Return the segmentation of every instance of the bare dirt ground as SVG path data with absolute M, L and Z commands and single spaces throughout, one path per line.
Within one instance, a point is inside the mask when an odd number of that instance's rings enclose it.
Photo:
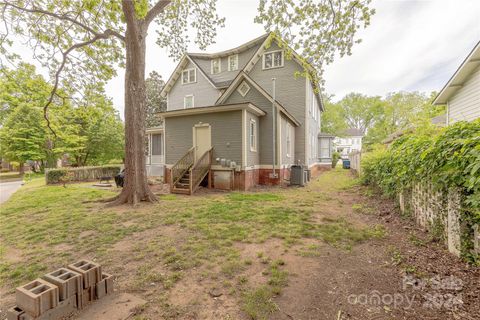
M 319 201 L 306 204 L 314 207 L 312 219 L 320 223 L 325 218 L 343 217 L 351 224 L 357 226 L 371 226 L 380 223 L 386 228 L 386 236 L 381 239 L 373 239 L 354 245 L 351 251 L 332 246 L 319 239 L 305 239 L 291 246 L 285 246 L 281 239 L 270 239 L 261 243 L 235 243 L 235 247 L 240 253 L 242 260 L 252 262 L 240 271 L 237 279 L 221 276 L 221 267 L 217 265 L 205 265 L 191 269 L 164 295 L 159 293 L 154 282 L 149 288 L 136 292 L 151 302 L 139 315 L 149 319 L 171 318 L 176 319 L 249 319 L 240 305 L 243 278 L 253 288 L 268 282 L 267 261 L 282 260 L 289 275 L 288 282 L 279 295 L 273 296 L 274 310 L 267 318 L 273 319 L 480 319 L 480 298 L 479 269 L 467 265 L 447 252 L 442 245 L 431 240 L 429 234 L 419 229 L 408 219 L 400 217 L 391 200 L 385 199 L 363 187 L 338 188 L 331 184 L 332 180 L 321 178 L 307 187 L 302 192 L 323 195 Z M 180 239 L 184 230 L 171 226 L 148 231 L 133 242 L 138 243 L 157 232 L 170 239 Z M 123 256 L 129 256 L 133 238 L 114 247 Z M 136 268 L 135 261 L 127 261 L 118 274 L 129 274 Z M 119 283 L 121 290 L 130 291 L 131 283 L 128 276 Z M 157 266 L 155 271 L 162 273 L 162 266 Z M 305 205 L 299 197 L 299 206 Z
M 341 320 L 352 319 L 480 319 L 480 268 L 468 265 L 449 253 L 427 233 L 415 226 L 409 218 L 400 217 L 392 202 L 355 183 L 348 172 L 338 169 L 323 174 L 304 188 L 263 189 L 247 195 L 203 192 L 196 196 L 165 196 L 158 206 L 144 205 L 133 209 L 125 207 L 112 209 L 120 217 L 116 223 L 120 231 L 132 230 L 99 254 L 88 246 L 74 243 L 70 244 L 78 253 L 68 258 L 85 257 L 101 262 L 107 271 L 116 275 L 116 292 L 131 294 L 147 301 L 143 307 L 136 309 L 131 319 L 297 319 Z M 14 304 L 14 295 L 2 285 L 2 308 Z M 81 244 L 98 233 L 80 227 L 76 232 Z M 7 247 L 7 258 L 19 263 L 23 255 Z M 101 214 L 96 207 L 91 207 L 93 214 Z

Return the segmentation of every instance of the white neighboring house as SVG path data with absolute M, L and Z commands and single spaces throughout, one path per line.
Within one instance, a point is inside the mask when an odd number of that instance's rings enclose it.
M 434 105 L 447 105 L 446 120 L 446 124 L 449 125 L 459 121 L 471 121 L 480 118 L 480 41 L 474 48 L 450 79 L 437 96 L 434 101 Z
M 338 152 L 343 156 L 345 156 L 354 151 L 362 151 L 362 144 L 363 134 L 361 130 L 356 128 L 352 128 L 345 131 L 342 137 L 336 137 L 334 141 L 335 149 Z

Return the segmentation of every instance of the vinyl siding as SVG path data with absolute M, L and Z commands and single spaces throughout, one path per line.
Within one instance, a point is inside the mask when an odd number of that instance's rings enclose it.
M 178 78 L 168 95 L 168 110 L 184 109 L 184 97 L 187 95 L 194 95 L 194 107 L 209 106 L 214 105 L 220 94 L 220 91 L 214 88 L 200 71 L 190 61 L 184 69 L 196 68 L 196 82 L 189 84 L 182 84 L 182 75 Z
M 260 164 L 260 157 L 259 157 L 261 146 L 260 147 L 259 137 L 261 137 L 261 135 L 260 122 L 258 117 L 254 115 L 247 111 L 246 116 L 246 142 L 245 142 L 247 157 L 247 161 L 246 166 L 252 166 Z M 257 151 L 251 151 L 250 144 L 250 123 L 251 119 L 255 121 L 257 126 Z
M 307 142 L 307 164 L 311 165 L 319 162 L 319 158 L 318 135 L 320 132 L 320 108 L 318 104 L 318 100 L 316 99 L 314 89 L 309 82 L 306 86 L 306 99 L 307 103 L 306 108 L 307 109 L 306 116 Z M 312 148 L 314 153 L 312 157 L 312 155 Z M 311 140 L 314 140 L 312 145 Z M 313 106 L 311 107 L 312 102 Z
M 465 83 L 448 102 L 448 113 L 449 124 L 464 120 L 465 121 L 472 121 L 475 119 L 480 118 L 480 66 L 473 73 Z
M 250 102 L 267 113 L 266 115 L 259 118 L 259 132 L 262 132 L 259 136 L 259 143 L 257 147 L 257 151 L 259 154 L 259 160 L 260 164 L 272 164 L 272 158 L 272 107 L 271 102 L 267 99 L 250 84 L 250 89 L 245 98 L 241 96 L 236 89 L 230 96 L 225 103 L 226 104 Z
M 296 128 L 295 133 L 295 161 L 299 160 L 303 163 L 306 163 L 305 154 L 305 116 L 306 94 L 306 78 L 299 76 L 295 78 L 295 73 L 303 71 L 302 67 L 293 60 L 284 59 L 284 67 L 265 70 L 262 69 L 262 58 L 260 58 L 249 74 L 250 77 L 272 96 L 272 78 L 276 78 L 276 99 L 300 122 L 301 126 Z M 275 43 L 270 48 L 266 49 L 266 52 L 280 49 Z
M 214 164 L 216 158 L 223 158 L 235 161 L 238 165 L 242 165 L 242 111 L 232 111 L 230 112 L 222 112 L 206 114 L 175 117 L 165 119 L 165 138 L 166 144 L 165 148 L 166 156 L 166 163 L 172 165 L 182 157 L 193 145 L 193 126 L 201 122 L 210 124 L 211 128 Z
M 233 80 L 235 77 L 244 67 L 261 45 L 256 46 L 239 53 L 238 54 L 238 70 L 232 71 L 228 71 L 228 56 L 222 57 L 221 60 L 221 72 L 217 74 L 211 74 L 211 58 L 195 57 L 192 58 L 204 71 L 215 83 L 220 82 Z

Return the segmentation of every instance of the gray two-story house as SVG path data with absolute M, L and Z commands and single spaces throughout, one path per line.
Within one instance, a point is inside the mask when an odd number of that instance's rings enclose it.
M 298 163 L 309 167 L 313 175 L 324 165 L 331 163 L 332 137 L 321 134 L 321 114 L 324 108 L 315 83 L 300 74 L 305 72 L 305 65 L 296 53 L 286 55 L 285 44 L 275 41 L 273 34 L 267 34 L 233 49 L 212 54 L 198 53 L 188 53 L 183 56 L 161 93 L 167 100 L 167 111 L 161 114 L 165 126 L 148 131 L 151 144 L 147 161 L 153 172 L 152 159 L 156 157 L 165 163 L 165 181 L 171 183 L 173 192 L 192 193 L 202 181 L 215 188 L 245 190 L 255 186 L 287 183 L 290 176 L 290 166 Z

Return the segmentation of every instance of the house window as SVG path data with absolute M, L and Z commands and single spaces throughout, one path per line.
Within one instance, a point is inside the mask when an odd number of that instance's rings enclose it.
M 228 71 L 233 71 L 238 70 L 238 54 L 236 54 L 228 57 Z
M 249 91 L 250 89 L 250 86 L 244 81 L 243 81 L 238 88 L 239 89 L 237 89 L 240 94 L 241 94 L 244 98 Z
M 279 51 L 274 51 L 265 53 L 263 56 L 263 69 L 269 69 L 274 68 L 283 67 L 284 63 L 284 55 L 282 50 L 277 50 Z
M 211 73 L 213 74 L 217 74 L 221 72 L 221 60 L 222 59 L 219 58 L 211 60 Z
M 330 139 L 328 138 L 320 138 L 320 158 L 327 158 L 327 159 L 331 157 L 330 148 Z
M 252 119 L 250 121 L 250 150 L 252 151 L 256 151 L 257 149 L 257 132 L 256 121 Z
M 163 139 L 162 134 L 152 134 L 151 139 L 152 137 L 152 156 L 156 156 L 163 155 Z
M 291 157 L 292 152 L 291 149 L 292 145 L 291 144 L 291 125 L 288 123 L 287 122 L 286 129 L 286 155 L 287 157 Z
M 184 97 L 184 106 L 185 110 L 187 108 L 193 108 L 194 106 L 194 96 L 192 95 L 188 95 Z
M 196 82 L 196 69 L 194 68 L 190 68 L 192 69 L 187 69 L 183 70 L 182 75 L 182 84 L 187 84 Z

